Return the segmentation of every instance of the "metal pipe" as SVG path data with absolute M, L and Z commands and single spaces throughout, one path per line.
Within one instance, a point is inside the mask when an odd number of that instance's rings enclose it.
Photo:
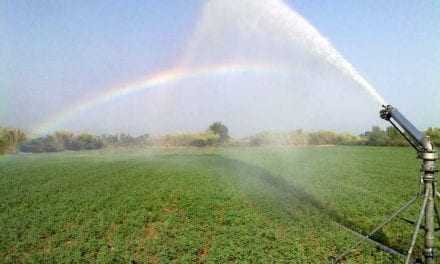
M 425 213 L 425 210 L 428 198 L 428 193 L 425 193 L 423 203 L 420 212 L 419 217 L 416 224 L 415 231 L 414 231 L 410 247 L 408 251 L 407 256 L 405 263 L 406 264 L 410 264 L 412 253 L 417 239 L 417 235 L 418 235 L 421 223 Z
M 429 195 L 427 203 L 425 210 L 425 235 L 424 248 L 425 264 L 434 264 L 434 234 L 435 230 L 434 223 L 435 201 L 435 175 L 437 171 L 435 162 L 437 159 L 437 153 L 429 153 L 423 153 L 419 156 L 423 159 L 422 168 L 423 174 L 423 181 L 425 184 L 425 192 Z
M 391 122 L 400 132 L 410 137 L 410 140 L 405 136 L 412 145 L 416 144 L 417 148 L 428 149 L 428 151 L 432 151 L 432 146 L 428 146 L 426 139 L 425 134 L 419 130 L 396 108 L 390 105 L 384 106 L 384 107 L 380 112 L 380 116 L 384 119 Z M 395 121 L 402 129 L 397 128 L 392 121 Z
M 344 252 L 335 257 L 333 260 L 334 263 L 338 263 L 341 259 L 351 253 L 351 252 L 365 241 L 368 241 L 371 236 L 384 227 L 384 226 L 390 222 L 401 213 L 404 211 L 411 205 L 416 201 L 419 196 L 419 194 L 417 194 L 410 200 L 391 215 L 384 221 L 370 232 L 370 233 L 366 235 L 361 237 L 355 244 Z
M 398 109 L 394 108 L 391 111 L 391 116 L 405 131 L 407 133 L 420 144 L 422 145 L 424 144 L 424 140 L 425 134 L 420 131 L 407 119 L 402 115 Z
M 434 226 L 434 207 L 433 192 L 432 183 L 426 185 L 426 190 L 428 198 L 427 203 L 425 209 L 425 243 L 424 247 L 425 247 L 424 251 L 425 261 L 426 264 L 433 264 L 434 262 Z

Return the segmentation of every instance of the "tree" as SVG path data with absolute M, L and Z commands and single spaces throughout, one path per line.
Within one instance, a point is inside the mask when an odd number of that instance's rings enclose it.
M 215 145 L 214 144 L 219 141 L 219 135 L 209 131 L 208 132 L 195 134 L 193 136 L 194 138 L 190 143 L 191 146 L 202 147 Z
M 366 143 L 367 145 L 378 146 L 383 146 L 387 145 L 388 139 L 386 132 L 379 127 L 378 126 L 374 126 L 372 129 L 372 131 L 365 133 L 365 135 L 367 139 Z
M 280 132 L 268 131 L 264 131 L 259 133 L 258 133 L 253 136 L 249 138 L 249 143 L 252 147 L 253 146 L 274 145 L 283 146 L 289 145 L 291 141 L 290 142 L 291 138 L 289 138 L 289 134 Z
M 340 145 L 360 145 L 364 144 L 364 142 L 361 137 L 352 135 L 353 134 L 347 133 L 342 133 L 337 135 L 337 144 Z
M 26 140 L 26 136 L 24 132 L 22 130 L 14 128 L 1 128 L 0 126 L 0 154 L 2 154 L 10 152 L 15 152 L 17 148 L 17 146 Z
M 103 147 L 103 144 L 101 140 L 93 135 L 85 133 L 83 133 L 78 136 L 76 140 L 80 143 L 81 149 L 85 149 L 90 150 L 95 149 L 99 149 Z
M 289 133 L 288 138 L 288 143 L 289 145 L 300 146 L 304 146 L 309 144 L 309 134 L 304 132 L 302 129 L 299 129 Z
M 210 131 L 215 134 L 219 136 L 219 143 L 223 143 L 230 139 L 228 128 L 223 124 L 220 122 L 215 122 L 209 126 L 208 131 Z
M 139 145 L 150 145 L 151 143 L 151 138 L 149 134 L 144 134 L 142 135 L 141 135 L 135 138 L 136 144 Z
M 106 134 L 104 134 L 100 136 L 100 140 L 102 141 L 105 146 L 109 145 L 113 146 L 118 144 L 119 140 L 118 135 Z
M 37 138 L 39 139 L 32 139 L 28 141 L 27 141 L 20 146 L 20 151 L 28 153 L 40 153 L 45 152 L 44 147 L 42 143 L 42 138 Z
M 23 143 L 20 147 L 20 150 L 23 152 L 39 153 L 44 152 L 57 152 L 62 151 L 64 150 L 64 146 L 63 142 L 58 141 L 56 137 L 52 135 L 48 135 L 48 136 L 32 139 L 28 141 Z
M 388 138 L 388 144 L 386 145 L 397 146 L 406 146 L 407 144 L 406 140 L 405 139 L 396 128 L 391 126 L 392 127 L 387 127 L 386 132 L 386 134 Z
M 68 131 L 58 131 L 54 133 L 54 136 L 57 141 L 63 143 L 63 145 L 66 141 L 71 140 L 73 139 L 74 135 L 74 134 Z
M 64 150 L 64 142 L 58 140 L 56 136 L 54 135 L 49 135 L 42 139 L 43 147 L 44 151 L 47 152 L 59 152 Z
M 20 150 L 23 152 L 39 153 L 44 152 L 57 152 L 67 150 L 77 151 L 87 149 L 85 150 L 94 149 L 99 149 L 103 147 L 102 141 L 100 138 L 90 134 L 81 134 L 76 137 L 73 133 L 67 132 L 56 132 L 56 133 L 42 137 L 29 140 L 20 145 Z
M 337 133 L 330 131 L 317 131 L 319 132 L 310 133 L 309 138 L 309 143 L 312 145 L 332 145 L 340 143 L 338 142 L 339 138 Z
M 434 144 L 434 145 L 439 146 L 440 146 L 440 128 L 434 128 L 430 127 L 432 128 L 428 128 L 426 132 L 426 135 L 430 137 Z

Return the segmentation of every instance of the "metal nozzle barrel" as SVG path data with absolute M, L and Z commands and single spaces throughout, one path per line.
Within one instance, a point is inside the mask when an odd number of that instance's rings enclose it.
M 404 133 L 410 137 L 417 147 L 425 148 L 426 142 L 425 138 L 425 134 L 419 130 L 407 119 L 399 112 L 397 108 L 392 107 L 391 105 L 387 105 L 382 107 L 384 108 L 380 111 L 380 116 L 384 119 L 391 122 L 395 126 L 393 122 L 397 123 L 402 130 L 404 130 L 400 132 Z

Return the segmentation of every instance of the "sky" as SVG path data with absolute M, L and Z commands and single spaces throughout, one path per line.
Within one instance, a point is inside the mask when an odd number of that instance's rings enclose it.
M 156 134 L 202 130 L 212 121 L 222 121 L 229 125 L 233 135 L 246 135 L 260 130 L 327 129 L 359 132 L 381 122 L 375 115 L 378 110 L 375 105 L 350 88 L 353 84 L 329 73 L 333 70 L 323 66 L 309 67 L 318 63 L 294 48 L 298 44 L 282 37 L 283 31 L 270 30 L 273 24 L 261 24 L 262 28 L 250 33 L 240 27 L 255 16 L 266 21 L 266 12 L 251 12 L 249 20 L 241 11 L 236 13 L 241 20 L 222 15 L 218 6 L 206 11 L 206 1 L 191 0 L 144 1 L 11 1 L 0 1 L 0 112 L 0 126 L 20 127 L 30 132 L 41 126 L 49 132 L 60 129 L 98 133 L 151 133 Z M 396 106 L 421 128 L 440 125 L 440 7 L 440 1 L 289 1 L 285 3 L 310 22 L 369 81 L 386 100 Z M 217 63 L 224 65 L 235 65 L 239 74 L 217 70 L 198 74 L 194 77 L 176 80 L 131 94 L 102 100 L 95 99 L 112 90 L 182 66 L 199 69 Z M 265 64 L 284 61 L 284 57 L 300 62 L 288 66 L 303 67 L 294 74 Z M 238 64 L 254 65 L 252 69 L 241 69 Z M 207 13 L 216 18 L 203 18 Z M 82 102 L 90 102 L 86 108 Z

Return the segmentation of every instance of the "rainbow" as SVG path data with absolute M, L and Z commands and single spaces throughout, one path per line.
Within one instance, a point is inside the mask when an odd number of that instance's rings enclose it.
M 205 67 L 188 69 L 186 68 L 174 68 L 167 70 L 148 76 L 142 80 L 115 87 L 93 97 L 78 102 L 68 107 L 64 110 L 52 116 L 35 126 L 30 135 L 36 136 L 40 136 L 60 128 L 61 124 L 66 121 L 81 113 L 91 109 L 99 105 L 104 104 L 122 97 L 143 91 L 149 88 L 161 86 L 177 82 L 181 80 L 202 76 L 215 75 L 236 74 L 240 73 L 253 72 L 278 73 L 286 71 L 287 67 L 264 64 L 224 64 Z

